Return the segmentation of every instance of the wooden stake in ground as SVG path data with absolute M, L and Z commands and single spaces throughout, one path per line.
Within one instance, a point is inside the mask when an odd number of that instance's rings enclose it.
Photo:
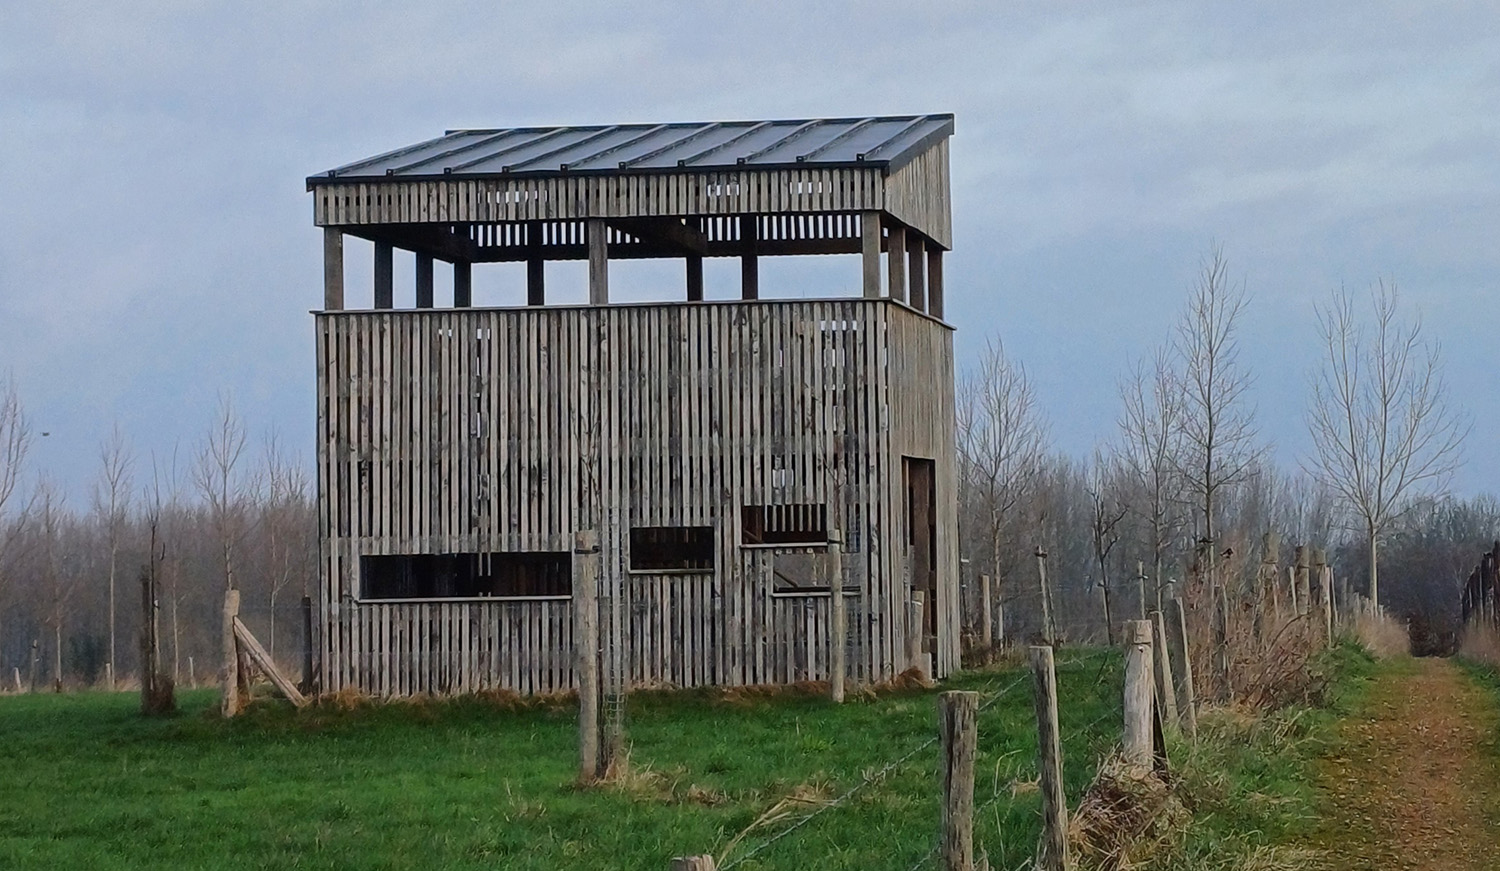
M 243 708 L 245 702 L 240 693 L 239 652 L 234 630 L 234 623 L 238 614 L 240 602 L 240 590 L 230 588 L 225 594 L 222 617 L 221 715 L 227 718 L 238 715 Z
M 574 651 L 579 703 L 579 780 L 587 784 L 594 781 L 601 775 L 600 700 L 598 610 L 598 580 L 601 556 L 597 531 L 585 530 L 576 533 L 573 562 Z
M 939 699 L 941 753 L 940 758 L 943 799 L 940 867 L 947 871 L 973 871 L 973 799 L 975 759 L 977 748 L 978 693 L 965 691 L 948 691 L 940 694 Z
M 1150 773 L 1153 762 L 1153 691 L 1154 673 L 1152 630 L 1150 621 L 1128 621 L 1126 627 L 1126 662 L 1123 698 L 1124 723 L 1123 740 L 1123 754 L 1126 765 L 1135 776 L 1143 777 Z
M 1168 600 L 1167 626 L 1169 646 L 1169 663 L 1174 669 L 1174 682 L 1179 702 L 1179 713 L 1183 727 L 1190 737 L 1196 737 L 1196 696 L 1187 625 L 1184 606 L 1180 597 L 1175 596 Z
M 1043 617 L 1043 639 L 1048 645 L 1056 644 L 1055 628 L 1053 619 L 1051 593 L 1046 567 L 1047 552 L 1038 545 L 1035 551 L 1039 572 L 1039 579 Z
M 302 676 L 299 688 L 304 694 L 312 694 L 314 685 L 314 666 L 313 613 L 311 597 L 304 595 L 301 602 L 303 629 Z
M 1294 582 L 1296 590 L 1297 616 L 1305 616 L 1310 612 L 1311 598 L 1309 586 L 1309 549 L 1304 545 L 1298 545 L 1295 550 L 1295 561 Z
M 141 712 L 149 716 L 175 711 L 175 695 L 171 677 L 162 673 L 159 636 L 159 612 L 154 564 L 141 573 L 142 596 L 142 619 L 140 647 Z
M 1037 866 L 1040 871 L 1065 871 L 1070 865 L 1066 798 L 1063 787 L 1061 746 L 1059 732 L 1056 686 L 1053 652 L 1051 646 L 1039 645 L 1030 648 L 1034 682 L 1034 700 L 1038 731 L 1038 752 L 1039 780 L 1043 803 L 1044 829 L 1040 845 Z
M 830 691 L 832 702 L 842 703 L 845 697 L 847 625 L 843 586 L 844 588 L 841 531 L 831 529 L 828 533 L 828 567 L 830 586 Z
M 701 855 L 689 857 L 678 857 L 671 859 L 670 871 L 718 871 L 714 857 L 710 855 Z
M 994 642 L 993 621 L 993 601 L 992 580 L 990 575 L 984 573 L 980 578 L 982 610 L 981 617 L 981 639 L 983 647 L 987 650 L 993 647 Z
M 1177 728 L 1179 724 L 1179 713 L 1173 681 L 1172 655 L 1167 640 L 1166 621 L 1161 611 L 1151 611 L 1150 618 L 1153 633 L 1155 670 L 1154 675 L 1157 703 L 1163 725 L 1167 728 Z

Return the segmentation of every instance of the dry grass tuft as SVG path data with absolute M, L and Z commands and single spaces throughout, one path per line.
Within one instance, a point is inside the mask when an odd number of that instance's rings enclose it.
M 1187 816 L 1187 810 L 1175 796 L 1171 774 L 1154 772 L 1143 778 L 1135 776 L 1117 754 L 1104 761 L 1070 822 L 1069 837 L 1077 852 L 1081 867 L 1095 871 L 1121 871 L 1145 866 L 1162 848 L 1175 840 Z
M 1406 624 L 1391 617 L 1383 611 L 1375 612 L 1360 611 L 1353 622 L 1353 634 L 1360 644 L 1370 653 L 1380 659 L 1387 659 L 1409 655 L 1411 646 L 1410 633 Z
M 1500 630 L 1493 626 L 1475 623 L 1465 628 L 1459 650 L 1460 656 L 1471 661 L 1500 667 Z
M 720 852 L 717 864 L 722 866 L 734 849 L 746 836 L 760 829 L 776 825 L 795 817 L 808 815 L 834 802 L 829 784 L 822 782 L 808 782 L 797 785 L 786 795 L 773 804 L 729 841 Z

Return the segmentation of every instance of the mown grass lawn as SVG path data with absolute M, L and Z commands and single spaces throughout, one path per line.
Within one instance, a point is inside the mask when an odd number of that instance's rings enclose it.
M 799 694 L 641 693 L 630 699 L 628 734 L 632 775 L 622 786 L 587 790 L 575 787 L 576 711 L 565 701 L 516 709 L 480 699 L 296 711 L 275 702 L 232 722 L 218 718 L 214 692 L 180 693 L 181 715 L 160 721 L 141 718 L 134 695 L 94 693 L 0 697 L 0 868 L 351 868 L 664 869 L 673 855 L 711 853 L 741 869 L 905 869 L 929 853 L 935 839 L 938 815 L 937 747 L 927 747 L 847 799 L 764 849 L 769 839 L 936 735 L 936 690 L 912 690 L 856 699 L 842 706 Z M 1036 776 L 1030 673 L 1014 665 L 963 673 L 940 687 L 1002 694 L 980 716 L 977 841 L 997 868 L 1017 868 L 1032 854 L 1039 829 L 1039 800 L 1025 784 Z M 1067 650 L 1057 657 L 1067 778 L 1073 801 L 1093 774 L 1096 757 L 1118 739 L 1121 664 L 1111 651 Z M 785 812 L 745 833 L 725 854 L 733 839 L 779 803 Z

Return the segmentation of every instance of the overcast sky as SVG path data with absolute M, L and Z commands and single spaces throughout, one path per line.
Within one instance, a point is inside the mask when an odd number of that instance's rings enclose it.
M 192 450 L 226 392 L 257 435 L 273 427 L 308 458 L 313 450 L 312 309 L 321 304 L 321 240 L 303 184 L 307 175 L 455 128 L 953 112 L 954 248 L 947 265 L 950 320 L 957 324 L 960 366 L 995 337 L 1033 373 L 1060 449 L 1079 455 L 1113 434 L 1118 373 L 1165 338 L 1201 258 L 1217 241 L 1253 299 L 1242 330 L 1243 361 L 1254 373 L 1261 431 L 1287 466 L 1307 448 L 1302 406 L 1317 353 L 1312 306 L 1336 288 L 1393 278 L 1443 348 L 1455 401 L 1474 418 L 1460 490 L 1500 490 L 1495 438 L 1500 418 L 1500 7 L 1492 3 L 1412 3 L 1244 4 L 749 3 L 298 3 L 8 3 L 0 15 L 0 373 L 10 369 L 41 432 L 34 458 L 83 503 L 102 437 L 117 420 L 142 456 Z M 800 257 L 763 274 L 811 296 L 854 288 L 858 265 Z M 523 277 L 498 268 L 476 271 L 476 303 L 515 300 Z M 630 269 L 618 287 L 642 294 L 657 280 L 681 284 L 680 263 Z M 351 301 L 368 298 L 368 245 L 349 246 Z

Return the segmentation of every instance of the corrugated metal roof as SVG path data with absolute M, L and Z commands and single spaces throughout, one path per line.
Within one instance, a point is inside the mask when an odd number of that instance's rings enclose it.
M 701 170 L 827 166 L 878 166 L 894 169 L 954 131 L 952 114 L 856 118 L 552 127 L 447 131 L 446 135 L 346 165 L 309 178 L 309 184 L 359 178 L 388 177 L 474 176 L 657 172 L 682 169 Z

